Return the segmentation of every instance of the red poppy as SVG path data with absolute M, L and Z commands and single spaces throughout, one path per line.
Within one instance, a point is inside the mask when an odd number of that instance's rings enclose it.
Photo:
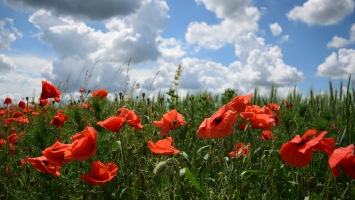
M 248 124 L 243 122 L 239 122 L 238 124 L 239 126 L 239 130 L 246 130 Z
M 110 117 L 103 121 L 101 121 L 97 122 L 97 124 L 103 127 L 108 130 L 112 131 L 113 132 L 118 132 L 121 127 L 123 127 L 124 123 L 125 123 L 125 119 L 121 117 L 119 117 L 113 116 L 115 117 Z
M 26 107 L 26 103 L 24 101 L 20 101 L 18 104 L 19 107 L 23 109 L 27 108 Z
M 337 177 L 341 174 L 339 169 L 340 168 L 349 176 L 353 179 L 355 179 L 355 163 L 354 146 L 353 144 L 349 145 L 349 146 L 336 149 L 334 151 L 330 156 L 328 160 L 328 163 L 331 169 L 334 176 Z
M 7 137 L 8 141 L 12 144 L 15 145 L 19 142 L 17 141 L 24 135 L 20 135 L 16 133 L 13 133 Z
M 59 177 L 60 175 L 60 171 L 59 171 L 61 167 L 50 164 L 45 156 L 41 156 L 41 157 L 32 158 L 28 158 L 27 161 L 32 164 L 35 169 L 42 173 L 49 174 L 55 177 Z
M 85 160 L 91 157 L 96 153 L 97 147 L 96 138 L 97 140 L 97 135 L 96 130 L 92 127 L 86 127 L 84 130 L 72 136 L 73 137 L 69 138 L 75 141 L 71 144 L 71 148 L 69 151 L 65 151 L 65 155 L 64 159 L 71 160 Z
M 285 100 L 284 101 L 285 103 L 287 108 L 292 108 L 292 104 L 291 104 Z
M 90 184 L 95 185 L 101 185 L 111 180 L 115 177 L 118 170 L 118 166 L 115 163 L 111 162 L 107 163 L 106 165 L 104 164 L 100 161 L 93 161 L 91 167 L 91 174 L 85 174 L 80 176 L 80 178 Z
M 143 125 L 141 125 L 141 120 L 140 118 L 135 112 L 125 108 L 120 108 L 120 113 L 118 117 L 120 117 L 124 118 L 127 123 L 131 126 L 135 128 L 135 130 L 139 130 L 143 129 Z
M 107 97 L 108 93 L 106 90 L 102 89 L 102 90 L 93 91 L 92 94 L 93 98 L 94 97 L 98 96 L 100 99 L 103 99 Z
M 50 124 L 52 126 L 60 127 L 63 126 L 63 125 L 68 118 L 67 115 L 66 115 L 61 111 L 57 111 L 57 115 L 55 117 L 54 115 L 51 121 Z
M 313 150 L 319 150 L 329 155 L 333 152 L 335 144 L 334 138 L 322 138 L 328 133 L 325 131 L 321 131 L 316 137 L 316 130 L 312 129 L 308 129 L 305 133 L 301 138 L 298 134 L 290 141 L 282 145 L 280 151 L 280 155 L 283 161 L 287 164 L 297 167 L 302 167 L 308 165 L 311 161 L 313 154 Z M 311 135 L 313 137 L 307 137 Z
M 70 150 L 71 146 L 71 144 L 63 144 L 57 141 L 57 142 L 50 147 L 47 148 L 42 151 L 42 156 L 43 154 L 52 165 L 61 166 L 63 162 L 67 162 L 71 161 L 70 159 L 66 159 L 65 156 L 65 152 Z
M 249 152 L 250 148 L 250 144 L 246 145 L 242 142 L 240 142 L 234 145 L 234 151 L 228 153 L 228 156 L 231 158 L 238 158 L 242 156 L 246 156 Z
M 50 105 L 50 101 L 47 99 L 39 99 L 39 103 L 40 101 L 39 106 L 43 106 Z
M 274 103 L 271 103 L 266 106 L 269 107 L 272 111 L 276 111 L 280 109 L 280 106 L 278 104 Z
M 272 131 L 268 130 L 263 130 L 261 135 L 263 140 L 274 140 L 275 138 L 275 137 L 272 133 Z
M 7 143 L 7 141 L 3 139 L 0 139 L 0 147 L 6 145 Z
M 171 137 L 167 137 L 167 138 L 160 140 L 158 140 L 155 144 L 151 141 L 149 139 L 148 143 L 147 141 L 149 149 L 155 154 L 162 155 L 167 155 L 176 154 L 180 152 L 180 150 L 178 150 L 174 147 L 172 146 L 173 140 Z
M 267 106 L 261 107 L 255 105 L 251 105 L 246 107 L 244 112 L 241 112 L 240 115 L 244 120 L 249 120 L 251 127 L 255 129 L 270 130 L 276 125 L 276 122 L 275 118 L 277 118 L 278 114 L 275 114 L 272 109 Z M 277 109 L 277 104 L 273 105 L 269 105 L 274 109 Z
M 86 91 L 85 88 L 80 88 L 79 91 L 80 93 L 84 93 Z
M 217 138 L 222 138 L 227 136 L 231 134 L 234 130 L 233 124 L 237 123 L 238 119 L 238 115 L 236 111 L 230 106 L 227 104 L 223 106 L 213 114 L 210 118 L 206 118 L 201 124 L 197 132 L 198 136 L 204 139 Z
M 17 118 L 23 115 L 21 112 L 14 112 L 13 115 L 13 117 Z
M 42 81 L 42 90 L 41 94 L 40 99 L 42 99 L 55 98 L 53 99 L 57 102 L 60 102 L 60 96 L 62 93 L 53 85 L 45 81 Z
M 8 104 L 7 105 L 12 103 L 12 102 L 11 98 L 7 97 L 8 98 L 5 98 L 4 104 Z
M 228 103 L 228 105 L 232 107 L 238 114 L 244 111 L 246 107 L 246 106 L 250 105 L 250 101 L 252 97 L 252 94 L 249 94 L 245 96 L 240 95 L 236 96 L 233 100 Z
M 154 126 L 162 128 L 160 132 L 161 137 L 162 136 L 165 136 L 169 131 L 174 129 L 180 126 L 185 126 L 186 124 L 182 115 L 176 111 L 176 109 L 172 110 L 163 115 L 162 119 L 159 121 L 154 121 Z

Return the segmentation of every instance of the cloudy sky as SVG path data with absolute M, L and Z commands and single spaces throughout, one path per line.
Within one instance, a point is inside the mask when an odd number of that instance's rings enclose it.
M 346 80 L 350 74 L 355 74 L 355 0 L 284 0 L 280 1 L 274 0 L 253 1 L 249 0 L 93 0 L 54 0 L 38 1 L 16 0 L 0 0 L 0 100 L 9 97 L 19 100 L 27 96 L 38 98 L 41 90 L 41 80 L 46 80 L 56 85 L 66 92 L 77 92 L 80 87 L 93 90 L 98 89 L 106 89 L 112 92 L 129 92 L 134 84 L 139 84 L 138 90 L 150 94 L 170 88 L 178 65 L 183 66 L 179 89 L 181 93 L 207 90 L 218 94 L 228 88 L 233 88 L 242 94 L 247 94 L 257 88 L 263 94 L 269 93 L 270 86 L 275 84 L 280 94 L 285 94 L 294 86 L 306 95 L 311 87 L 316 91 L 327 91 L 329 79 L 336 84 L 341 80 Z

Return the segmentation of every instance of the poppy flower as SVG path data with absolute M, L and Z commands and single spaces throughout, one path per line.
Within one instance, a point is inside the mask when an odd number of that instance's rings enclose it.
M 63 114 L 62 111 L 58 111 L 56 116 L 53 116 L 52 121 L 51 119 L 50 125 L 53 126 L 59 127 L 63 126 L 63 125 L 68 118 L 66 114 L 65 116 L 64 112 Z
M 101 121 L 97 122 L 97 124 L 103 127 L 108 130 L 112 131 L 113 132 L 118 132 L 121 127 L 123 127 L 124 123 L 125 123 L 125 119 L 121 117 L 113 116 L 115 117 L 110 117 L 103 121 Z
M 12 102 L 11 98 L 7 97 L 8 98 L 5 98 L 4 104 L 6 104 L 7 105 L 12 103 Z
M 287 164 L 297 167 L 304 167 L 310 163 L 313 155 L 313 151 L 318 150 L 322 151 L 328 155 L 331 155 L 334 150 L 335 142 L 334 138 L 323 138 L 327 133 L 325 130 L 316 135 L 317 130 L 312 129 L 308 129 L 305 133 L 301 138 L 298 134 L 290 141 L 282 145 L 280 152 L 281 159 Z
M 25 109 L 26 107 L 26 103 L 24 101 L 20 101 L 18 104 L 18 108 L 19 106 L 20 108 Z
M 24 135 L 20 135 L 16 133 L 13 133 L 7 137 L 8 141 L 12 144 L 15 145 L 19 142 L 17 141 Z
M 60 96 L 62 93 L 53 85 L 45 81 L 42 81 L 42 90 L 41 94 L 40 99 L 42 99 L 55 98 L 53 99 L 57 102 L 60 102 Z
M 79 91 L 80 93 L 84 93 L 86 91 L 85 88 L 80 88 Z
M 242 142 L 240 142 L 234 145 L 234 151 L 228 153 L 228 156 L 231 158 L 238 158 L 242 156 L 246 156 L 249 152 L 250 148 L 250 144 L 246 145 Z
M 127 123 L 131 126 L 135 128 L 135 130 L 139 130 L 143 129 L 143 125 L 141 124 L 141 120 L 140 118 L 135 112 L 125 108 L 120 108 L 120 113 L 118 117 L 120 117 L 124 118 Z
M 93 161 L 91 167 L 91 174 L 85 174 L 80 176 L 80 178 L 90 184 L 95 185 L 101 185 L 111 180 L 115 177 L 118 170 L 118 166 L 115 163 L 111 162 L 107 163 L 106 165 L 100 161 Z
M 160 140 L 158 140 L 155 144 L 151 141 L 149 139 L 148 143 L 147 141 L 149 149 L 155 154 L 162 155 L 167 155 L 176 154 L 180 152 L 180 150 L 178 150 L 174 147 L 172 146 L 173 140 L 171 137 L 167 137 L 167 138 Z
M 162 119 L 159 121 L 155 121 L 153 122 L 154 126 L 162 128 L 160 132 L 161 137 L 162 136 L 165 136 L 169 131 L 174 129 L 180 126 L 185 126 L 186 124 L 182 115 L 176 111 L 176 109 L 175 109 L 173 110 L 172 110 L 163 115 Z
M 42 106 L 50 105 L 50 101 L 47 99 L 39 99 L 39 104 L 37 105 Z
M 223 106 L 213 114 L 210 118 L 206 118 L 201 124 L 196 134 L 200 137 L 204 139 L 217 138 L 222 138 L 227 136 L 231 134 L 234 130 L 233 124 L 237 123 L 238 119 L 238 115 L 236 111 L 230 106 L 227 104 Z
M 42 155 L 46 157 L 47 159 L 52 165 L 61 166 L 63 162 L 67 162 L 71 161 L 70 159 L 66 159 L 65 156 L 65 152 L 71 149 L 71 144 L 63 144 L 57 141 L 57 142 L 50 147 L 47 148 L 42 151 Z
M 252 97 L 252 94 L 249 94 L 245 96 L 239 95 L 233 98 L 228 104 L 230 106 L 235 110 L 238 114 L 244 111 L 246 107 L 246 106 L 250 105 L 250 101 Z
M 59 177 L 60 175 L 60 171 L 59 171 L 61 167 L 59 166 L 52 165 L 47 159 L 45 156 L 42 156 L 34 158 L 29 158 L 27 159 L 28 163 L 32 164 L 35 169 L 40 172 L 45 174 L 49 174 L 55 177 Z
M 288 101 L 284 100 L 285 103 L 287 108 L 292 108 L 292 103 L 291 105 Z
M 84 130 L 72 136 L 70 139 L 74 140 L 69 151 L 65 151 L 64 159 L 71 160 L 85 160 L 91 157 L 96 153 L 97 147 L 96 138 L 97 140 L 97 134 L 96 130 L 92 127 L 86 127 Z
M 93 97 L 100 97 L 98 98 L 103 99 L 107 97 L 108 93 L 106 90 L 102 89 L 102 90 L 93 91 L 92 94 Z
M 340 168 L 349 176 L 353 179 L 355 179 L 355 163 L 354 146 L 353 144 L 349 145 L 349 146 L 336 149 L 334 151 L 330 156 L 328 160 L 328 163 L 331 169 L 334 176 L 335 177 L 339 177 L 340 173 L 339 167 Z
M 275 137 L 272 133 L 272 131 L 268 130 L 263 130 L 261 134 L 263 140 L 274 140 L 275 138 Z

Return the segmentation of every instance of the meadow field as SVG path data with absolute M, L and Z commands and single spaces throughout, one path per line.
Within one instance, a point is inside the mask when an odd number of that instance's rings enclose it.
M 228 89 L 223 94 L 213 95 L 207 91 L 181 97 L 177 95 L 178 87 L 172 87 L 168 93 L 162 93 L 150 98 L 148 92 L 134 96 L 118 91 L 114 99 L 107 99 L 107 91 L 103 88 L 92 92 L 87 88 L 80 88 L 81 97 L 65 102 L 61 100 L 61 90 L 43 80 L 40 100 L 26 97 L 22 102 L 8 98 L 1 102 L 0 119 L 0 199 L 259 199 L 352 199 L 355 195 L 355 166 L 354 145 L 355 141 L 354 126 L 354 105 L 355 91 L 349 82 L 335 89 L 329 81 L 329 92 L 316 95 L 311 88 L 309 96 L 303 96 L 295 91 L 286 98 L 277 97 L 277 89 L 272 88 L 268 97 L 261 97 L 256 89 L 252 94 L 240 94 L 234 89 Z

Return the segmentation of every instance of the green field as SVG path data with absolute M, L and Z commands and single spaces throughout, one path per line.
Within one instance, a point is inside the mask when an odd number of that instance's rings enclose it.
M 318 133 L 322 131 L 328 131 L 324 138 L 334 138 L 336 149 L 348 146 L 355 143 L 354 120 L 354 104 L 355 92 L 350 82 L 335 89 L 329 81 L 329 93 L 316 94 L 311 90 L 309 96 L 303 96 L 295 91 L 286 98 L 278 97 L 276 88 L 272 88 L 268 97 L 261 97 L 256 89 L 252 94 L 250 106 L 266 106 L 270 103 L 276 103 L 281 107 L 274 111 L 277 122 L 271 130 L 275 139 L 263 140 L 261 136 L 262 130 L 253 128 L 249 121 L 240 116 L 240 112 L 236 112 L 237 122 L 228 125 L 233 125 L 233 132 L 225 137 L 204 139 L 196 134 L 202 122 L 236 97 L 248 94 L 238 94 L 238 90 L 230 89 L 219 95 L 214 95 L 206 91 L 181 97 L 177 95 L 178 87 L 174 87 L 167 93 L 162 93 L 150 98 L 148 92 L 133 96 L 128 93 L 117 92 L 115 99 L 93 97 L 90 91 L 83 92 L 81 98 L 68 101 L 53 102 L 49 97 L 49 105 L 40 106 L 29 98 L 24 107 L 20 108 L 14 100 L 9 104 L 4 104 L 0 114 L 1 151 L 0 156 L 0 199 L 259 199 L 352 199 L 355 195 L 355 184 L 340 166 L 340 175 L 335 177 L 327 162 L 330 156 L 320 151 L 312 149 L 313 155 L 310 163 L 302 167 L 296 167 L 285 163 L 280 156 L 281 146 L 293 139 L 298 133 L 301 137 L 308 129 L 316 129 Z M 87 127 L 93 127 L 97 131 L 96 150 L 92 156 L 83 160 L 76 159 L 63 163 L 58 176 L 40 172 L 29 162 L 21 164 L 22 159 L 41 157 L 43 150 L 51 146 L 57 141 L 63 144 L 72 144 L 71 136 L 84 130 Z M 118 170 L 112 179 L 101 185 L 92 185 L 79 177 L 84 174 L 89 174 L 93 162 L 98 160 L 105 164 L 112 162 L 118 166 Z M 96 124 L 119 114 L 119 108 L 127 108 L 139 116 L 143 128 L 138 130 L 125 121 L 116 133 Z M 161 127 L 154 126 L 154 121 L 160 121 L 164 114 L 174 109 L 182 115 L 186 125 L 174 127 L 164 136 L 160 136 Z M 173 145 L 180 153 L 168 155 L 157 155 L 150 151 L 147 141 L 157 142 L 167 137 L 173 138 Z M 229 157 L 228 154 L 238 142 L 249 144 L 250 148 L 245 156 Z M 57 127 L 50 123 L 59 111 L 68 117 L 63 124 Z M 239 127 L 241 122 L 249 124 L 243 131 Z M 350 156 L 354 164 L 349 166 L 355 171 L 355 159 Z M 20 117 L 27 118 L 29 123 L 16 119 Z M 15 132 L 17 139 L 8 137 Z M 287 108 L 285 101 L 293 105 Z M 83 102 L 90 107 L 84 108 Z

